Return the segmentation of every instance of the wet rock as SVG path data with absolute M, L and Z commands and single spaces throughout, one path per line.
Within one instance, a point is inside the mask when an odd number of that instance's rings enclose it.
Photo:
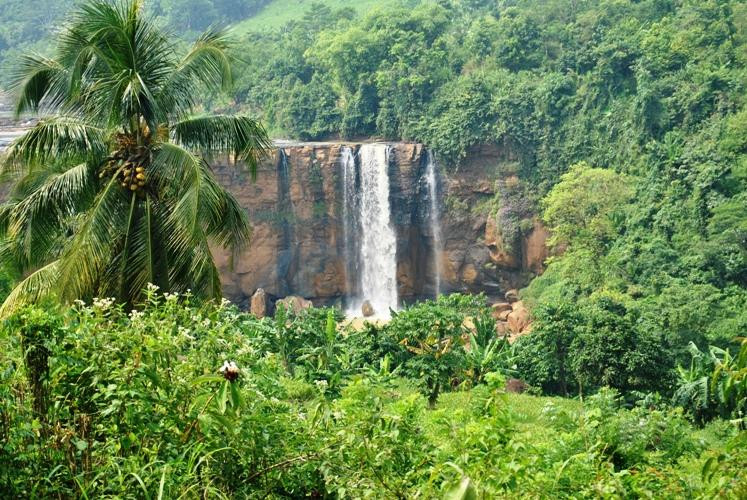
M 362 313 L 364 317 L 370 317 L 374 315 L 375 311 L 371 303 L 367 300 L 365 300 L 362 305 L 361 308 L 361 313 Z
M 506 291 L 505 297 L 507 301 L 507 302 L 512 303 L 519 301 L 519 295 L 518 290 L 514 289 L 513 289 Z
M 466 284 L 470 285 L 474 285 L 478 277 L 478 273 L 476 268 L 472 263 L 468 263 L 462 271 L 462 279 Z

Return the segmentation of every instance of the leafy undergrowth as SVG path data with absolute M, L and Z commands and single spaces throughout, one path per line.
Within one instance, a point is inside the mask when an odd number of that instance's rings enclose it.
M 503 344 L 485 340 L 480 299 L 455 295 L 399 312 L 385 328 L 344 331 L 338 311 L 316 309 L 259 320 L 230 306 L 194 306 L 188 297 L 161 296 L 150 288 L 144 308 L 127 314 L 107 299 L 58 312 L 53 308 L 28 308 L 6 322 L 0 342 L 0 490 L 4 497 L 173 498 L 519 498 L 643 497 L 648 498 L 741 498 L 747 493 L 747 434 L 720 419 L 699 430 L 678 409 L 656 404 L 627 408 L 617 393 L 606 388 L 582 400 L 505 393 L 511 366 Z M 464 331 L 463 317 L 476 318 L 474 331 Z

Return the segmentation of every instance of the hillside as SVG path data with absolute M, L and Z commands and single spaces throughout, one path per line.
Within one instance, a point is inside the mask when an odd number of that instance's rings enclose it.
M 272 0 L 254 15 L 242 21 L 232 24 L 232 26 L 238 34 L 242 34 L 253 31 L 274 30 L 291 21 L 301 20 L 308 12 L 312 12 L 322 6 L 334 11 L 342 9 L 349 9 L 357 15 L 361 15 L 377 9 L 383 9 L 395 2 L 386 0 Z

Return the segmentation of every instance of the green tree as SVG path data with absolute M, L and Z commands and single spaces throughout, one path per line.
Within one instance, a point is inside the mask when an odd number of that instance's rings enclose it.
M 195 115 L 194 110 L 201 91 L 212 92 L 229 87 L 231 76 L 227 37 L 221 32 L 205 32 L 183 58 L 175 52 L 174 46 L 143 11 L 141 0 L 125 0 L 114 4 L 101 0 L 90 0 L 69 17 L 52 58 L 28 54 L 21 61 L 14 88 L 18 96 L 16 114 L 43 110 L 45 117 L 10 147 L 2 169 L 16 181 L 10 199 L 0 209 L 3 234 L 2 257 L 17 267 L 26 276 L 4 302 L 4 313 L 24 302 L 55 294 L 61 301 L 111 295 L 128 304 L 136 303 L 149 282 L 176 293 L 191 289 L 197 296 L 220 297 L 220 284 L 208 243 L 238 250 L 251 234 L 245 213 L 234 198 L 217 183 L 204 155 L 232 153 L 255 173 L 257 161 L 270 144 L 262 125 L 245 116 Z
M 544 207 L 543 218 L 548 224 L 553 234 L 551 244 L 602 250 L 606 244 L 615 236 L 621 217 L 621 207 L 631 199 L 633 193 L 630 182 L 625 176 L 608 169 L 593 168 L 584 162 L 572 166 L 568 172 L 564 174 L 543 201 Z

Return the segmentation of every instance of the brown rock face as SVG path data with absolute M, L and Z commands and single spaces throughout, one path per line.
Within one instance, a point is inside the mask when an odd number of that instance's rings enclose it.
M 268 311 L 267 295 L 263 289 L 259 287 L 251 298 L 251 303 L 250 312 L 258 318 L 262 318 L 266 316 Z
M 548 256 L 548 252 L 547 241 L 550 235 L 548 230 L 539 220 L 535 219 L 532 230 L 524 237 L 523 267 L 531 271 L 536 274 L 541 274 L 544 270 L 544 263 Z
M 347 147 L 356 155 L 361 144 L 321 143 L 278 143 L 278 147 L 259 167 L 256 181 L 252 181 L 247 172 L 228 161 L 219 162 L 215 169 L 216 176 L 246 209 L 253 227 L 252 241 L 239 255 L 231 256 L 218 248 L 213 251 L 221 275 L 224 296 L 247 308 L 256 289 L 262 288 L 268 296 L 279 297 L 294 295 L 310 298 L 316 304 L 339 304 L 358 278 L 346 263 L 343 213 L 344 197 L 341 159 Z M 439 193 L 443 247 L 439 254 L 442 291 L 484 292 L 495 297 L 509 289 L 526 285 L 531 272 L 540 272 L 545 258 L 544 241 L 547 235 L 539 222 L 522 241 L 521 248 L 515 256 L 505 250 L 494 218 L 473 209 L 493 198 L 498 165 L 515 163 L 517 159 L 499 147 L 484 147 L 473 150 L 457 172 L 447 174 L 444 168 L 439 169 Z M 399 296 L 406 301 L 433 295 L 435 288 L 435 271 L 433 235 L 430 225 L 430 208 L 424 174 L 427 158 L 422 144 L 392 143 L 389 147 L 389 170 L 391 219 L 397 237 L 397 275 Z
M 510 393 L 515 393 L 520 394 L 525 392 L 530 387 L 526 383 L 519 379 L 513 378 L 509 378 L 506 382 L 506 391 Z
M 498 315 L 499 315 L 503 312 L 512 310 L 511 304 L 506 302 L 500 302 L 498 303 L 494 303 L 491 307 L 493 317 L 497 319 Z

